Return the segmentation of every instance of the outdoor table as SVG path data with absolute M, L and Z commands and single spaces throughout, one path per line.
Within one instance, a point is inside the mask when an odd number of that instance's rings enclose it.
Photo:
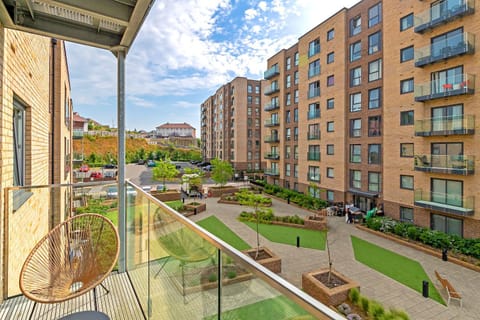
M 110 318 L 104 313 L 96 311 L 83 311 L 81 312 L 77 312 L 66 316 L 59 319 L 60 320 L 110 320 Z

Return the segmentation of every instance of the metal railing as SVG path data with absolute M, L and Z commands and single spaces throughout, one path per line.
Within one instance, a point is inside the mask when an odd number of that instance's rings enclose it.
M 414 155 L 414 166 L 415 170 L 420 171 L 434 172 L 445 173 L 460 174 L 464 175 L 473 174 L 475 167 L 475 156 L 469 155 L 436 155 L 425 154 L 421 155 Z
M 459 95 L 473 94 L 475 86 L 475 76 L 471 74 L 458 74 L 447 79 L 443 79 L 437 80 L 432 81 L 421 84 L 415 85 L 414 96 L 416 101 L 423 101 Z
M 475 51 L 475 35 L 470 33 L 467 32 L 450 37 L 440 42 L 436 42 L 428 46 L 415 50 L 415 66 L 419 67 L 439 61 L 465 54 L 473 54 Z
M 419 120 L 415 120 L 415 136 L 425 136 L 448 135 L 458 135 L 473 134 L 475 131 L 475 115 L 459 115 L 455 116 L 437 117 Z
M 267 80 L 277 75 L 279 75 L 280 70 L 278 65 L 275 65 L 273 66 L 264 72 L 264 79 Z
M 445 193 L 429 191 L 421 189 L 416 189 L 414 192 L 414 204 L 421 207 L 427 208 L 446 213 L 461 215 L 471 215 L 474 213 L 475 203 L 475 196 L 464 196 L 459 194 L 453 193 Z
M 474 8 L 475 0 L 466 0 L 462 1 L 454 0 L 447 0 L 434 5 L 429 9 L 419 14 L 414 16 L 414 31 L 418 33 L 424 33 L 427 29 L 431 29 L 448 22 L 466 15 L 473 14 L 475 9 Z

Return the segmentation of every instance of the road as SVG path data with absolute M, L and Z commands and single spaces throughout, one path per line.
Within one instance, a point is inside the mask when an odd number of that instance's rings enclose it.
M 160 181 L 153 180 L 153 168 L 143 165 L 131 164 L 126 165 L 126 179 L 129 179 L 133 183 L 140 186 L 150 186 L 157 185 L 161 183 Z M 179 165 L 183 168 L 188 167 L 194 167 L 190 163 L 186 162 L 173 162 L 174 164 Z

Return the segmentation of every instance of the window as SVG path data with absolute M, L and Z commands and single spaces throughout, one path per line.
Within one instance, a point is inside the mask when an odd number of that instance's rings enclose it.
M 361 93 L 355 93 L 350 95 L 350 112 L 356 112 L 361 110 Z
M 413 60 L 414 56 L 414 48 L 413 46 L 409 46 L 400 50 L 400 62 L 403 62 L 401 63 L 408 61 Z
M 350 122 L 350 136 L 353 137 L 360 137 L 361 135 L 361 119 L 351 119 Z
M 462 104 L 453 105 L 440 107 L 436 107 L 431 109 L 431 115 L 432 119 L 431 126 L 433 131 L 438 132 L 450 130 L 461 130 L 464 126 L 463 122 L 465 118 Z
M 464 161 L 465 159 L 463 156 L 464 153 L 463 148 L 463 142 L 450 142 L 448 143 L 431 143 L 431 161 L 430 166 L 438 168 L 455 167 L 459 165 L 462 167 L 466 165 Z M 460 160 L 460 163 L 456 162 Z
M 381 152 L 380 154 L 381 145 L 379 144 L 369 144 L 368 147 L 368 163 L 371 164 L 380 164 L 381 162 Z
M 289 178 L 291 171 L 291 165 L 288 163 L 286 163 L 285 168 L 285 176 L 288 176 Z
M 255 103 L 256 105 L 260 104 L 260 99 L 257 95 L 255 98 Z
M 375 88 L 368 91 L 368 108 L 371 109 L 375 109 L 380 107 L 381 105 L 381 88 Z
M 400 210 L 400 221 L 405 222 L 413 223 L 414 222 L 413 215 L 413 208 L 403 207 L 401 205 Z
M 320 198 L 320 188 L 319 188 L 316 186 L 308 186 L 308 193 L 311 197 L 318 198 L 316 199 Z
M 369 172 L 368 175 L 368 190 L 372 192 L 380 192 L 381 190 L 381 174 L 378 172 Z
M 328 155 L 334 155 L 334 145 L 332 144 L 327 144 L 326 149 L 327 156 Z
M 299 81 L 299 75 L 298 71 L 295 71 L 294 76 L 294 84 L 297 85 L 298 85 Z
M 308 97 L 309 98 L 311 98 L 320 96 L 320 82 L 318 81 L 316 81 L 309 84 Z
M 294 159 L 297 160 L 298 160 L 298 145 L 295 145 L 294 148 Z
M 317 118 L 321 117 L 320 116 L 320 104 L 318 103 L 311 103 L 310 105 L 309 103 L 308 110 L 307 119 L 309 120 Z
M 294 103 L 298 103 L 299 101 L 299 93 L 298 89 L 294 91 Z
M 465 46 L 463 28 L 459 28 L 435 37 L 431 39 L 431 44 L 430 48 L 431 52 L 430 54 L 432 58 L 441 57 L 449 53 L 453 53 L 450 51 L 459 52 L 458 49 L 465 50 Z
M 350 162 L 353 163 L 360 163 L 361 161 L 361 145 L 359 144 L 351 144 L 350 147 Z
M 308 140 L 315 140 L 320 139 L 320 128 L 319 124 L 311 124 L 309 125 L 308 126 Z
M 291 95 L 292 94 L 288 93 L 286 95 L 285 103 L 287 106 L 291 105 Z
M 294 122 L 298 122 L 298 108 L 295 108 L 294 111 Z
M 454 206 L 461 207 L 463 204 L 463 182 L 461 181 L 432 178 L 431 181 L 431 201 L 434 202 Z
M 331 41 L 330 40 L 334 39 L 334 29 L 331 29 L 327 31 L 327 41 Z
M 308 148 L 309 146 L 307 157 L 308 160 L 319 161 L 320 161 L 320 146 L 318 145 L 309 145 Z
M 408 111 L 404 111 L 400 113 L 400 125 L 413 125 L 414 123 L 414 110 L 410 110 Z
M 334 178 L 334 168 L 328 167 L 327 168 L 326 176 L 329 178 Z
M 432 230 L 440 231 L 448 234 L 455 235 L 462 237 L 463 235 L 463 220 L 436 214 L 431 214 L 431 226 Z
M 294 140 L 297 141 L 298 139 L 298 127 L 294 127 Z
M 409 175 L 400 175 L 400 188 L 402 189 L 406 189 L 413 190 L 414 188 L 414 177 Z
M 362 188 L 361 187 L 361 171 L 359 170 L 350 170 L 350 187 L 358 189 Z
M 288 142 L 291 138 L 291 128 L 286 128 L 285 131 L 286 129 L 286 133 L 285 137 L 286 135 L 286 139 Z
M 414 91 L 414 79 L 412 78 L 409 79 L 401 80 L 400 85 L 400 92 L 401 94 L 410 93 Z
M 287 57 L 286 62 L 286 70 L 290 70 L 291 68 L 291 58 L 289 57 Z
M 369 16 L 368 27 L 370 28 L 380 23 L 382 19 L 382 5 L 383 4 L 379 3 L 374 6 L 370 8 L 369 7 L 368 16 Z
M 334 98 L 329 98 L 331 99 L 327 99 L 327 109 L 334 109 Z
M 333 202 L 334 200 L 334 191 L 330 190 L 328 190 L 326 191 L 327 201 Z
M 413 27 L 414 19 L 413 13 L 411 13 L 406 16 L 402 17 L 400 20 L 400 31 L 403 31 Z
M 318 39 L 315 40 L 309 43 L 309 48 L 308 57 L 310 57 L 320 52 L 320 40 Z
M 370 55 L 379 52 L 381 49 L 382 44 L 381 41 L 381 33 L 380 31 L 373 34 L 368 37 L 368 54 Z
M 334 75 L 331 75 L 327 77 L 327 87 L 334 86 Z
M 357 17 L 351 19 L 350 22 L 350 36 L 353 36 L 359 34 L 361 31 L 361 16 L 357 16 Z
M 413 157 L 414 155 L 414 144 L 412 143 L 401 143 L 400 146 L 400 157 Z
M 25 161 L 26 157 L 25 150 L 25 136 L 26 132 L 25 117 L 25 108 L 18 100 L 14 98 L 13 103 L 13 169 L 13 186 L 23 186 L 25 183 Z
M 310 78 L 320 74 L 320 60 L 318 59 L 309 64 L 309 68 L 308 77 Z
M 261 86 L 257 85 L 255 87 L 255 93 L 258 94 L 260 93 L 260 87 Z
M 294 56 L 294 65 L 297 66 L 299 65 L 299 54 L 297 51 Z
M 247 96 L 247 102 L 250 106 L 251 105 L 253 100 L 252 97 L 253 96 Z
M 377 136 L 381 136 L 381 116 L 373 116 L 368 118 L 368 136 L 372 137 Z
M 291 151 L 291 147 L 290 146 L 286 146 L 285 149 L 285 158 L 288 159 L 290 158 Z
M 286 78 L 286 88 L 290 88 L 291 84 L 291 75 L 287 75 Z
M 311 181 L 319 182 L 320 180 L 320 168 L 317 166 L 309 166 L 308 169 L 308 180 Z
M 361 41 L 359 41 L 350 45 L 350 62 L 352 62 L 357 60 L 361 58 Z
M 333 63 L 334 61 L 334 52 L 331 52 L 327 54 L 327 64 Z
M 369 63 L 369 74 L 368 76 L 369 82 L 381 79 L 382 77 L 382 59 L 378 59 Z
M 462 89 L 468 86 L 467 79 L 464 78 L 466 77 L 463 73 L 463 66 L 460 66 L 452 68 L 432 73 L 431 74 L 431 94 L 443 93 L 447 92 L 453 89 Z
M 248 85 L 247 88 L 248 93 L 252 93 L 252 85 Z
M 351 69 L 350 72 L 350 87 L 358 86 L 361 85 L 361 81 L 362 73 L 361 67 L 356 67 L 358 68 Z
M 328 122 L 327 123 L 327 132 L 333 132 L 334 130 L 334 122 L 332 121 Z
M 292 111 L 288 110 L 286 112 L 286 123 L 290 123 L 291 119 L 291 112 Z

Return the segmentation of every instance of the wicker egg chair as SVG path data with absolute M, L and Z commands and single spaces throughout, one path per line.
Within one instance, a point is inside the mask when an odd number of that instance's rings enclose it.
M 108 275 L 114 267 L 119 253 L 119 238 L 115 227 L 110 220 L 99 214 L 81 214 L 68 219 L 54 228 L 32 249 L 25 262 L 20 273 L 20 289 L 24 295 L 35 302 L 44 303 L 56 303 L 68 300 L 79 296 L 98 286 Z

